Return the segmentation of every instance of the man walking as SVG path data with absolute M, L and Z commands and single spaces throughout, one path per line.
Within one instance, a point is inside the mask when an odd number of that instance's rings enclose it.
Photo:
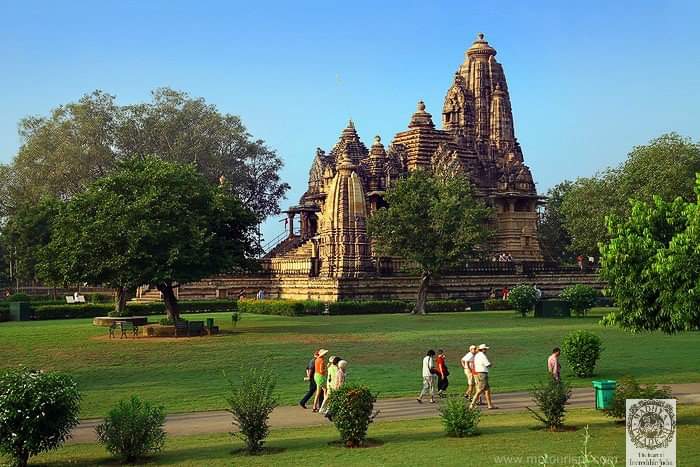
M 470 400 L 475 390 L 475 377 L 476 373 L 474 369 L 473 362 L 474 357 L 477 352 L 477 347 L 474 345 L 470 345 L 468 350 L 461 360 L 461 366 L 463 367 L 464 371 L 467 381 L 467 388 L 465 393 L 465 397 Z
M 555 381 L 560 381 L 560 376 L 561 366 L 559 360 L 560 354 L 561 352 L 559 347 L 555 347 L 552 352 L 552 354 L 548 357 L 547 364 L 548 372 L 552 377 Z
M 436 371 L 434 361 L 435 351 L 431 349 L 427 353 L 422 362 L 422 374 L 423 384 L 422 389 L 417 399 L 417 403 L 422 403 L 422 399 L 425 394 L 430 393 L 430 402 L 435 404 L 434 395 L 434 375 Z
M 498 407 L 493 406 L 489 381 L 489 369 L 491 364 L 485 353 L 489 348 L 486 344 L 481 344 L 478 348 L 478 352 L 474 357 L 473 362 L 474 368 L 477 373 L 477 390 L 470 404 L 470 408 L 473 408 L 479 398 L 482 394 L 485 395 L 488 409 L 493 409 Z
M 301 400 L 299 404 L 303 409 L 307 409 L 306 404 L 311 397 L 313 397 L 317 389 L 314 377 L 315 369 L 315 360 L 318 355 L 318 351 L 315 351 L 312 358 L 309 361 L 306 368 L 306 375 L 304 379 L 305 381 L 309 381 L 309 387 L 308 391 Z

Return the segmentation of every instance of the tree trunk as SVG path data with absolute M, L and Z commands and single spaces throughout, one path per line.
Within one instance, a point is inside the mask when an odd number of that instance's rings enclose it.
M 126 309 L 126 305 L 127 291 L 125 287 L 118 287 L 115 289 L 116 295 L 115 306 L 115 310 L 118 315 L 121 315 Z
M 15 466 L 16 465 L 19 467 L 26 467 L 28 466 L 28 462 L 30 455 L 29 456 L 29 451 L 25 450 L 22 450 L 19 455 L 19 456 L 16 460 Z
M 427 296 L 430 283 L 431 275 L 429 272 L 423 272 L 421 278 L 417 296 L 416 304 L 411 314 L 419 314 L 424 315 L 426 314 L 425 305 L 427 300 Z
M 162 294 L 166 309 L 167 318 L 173 322 L 179 320 L 179 311 L 178 306 L 177 299 L 174 293 L 172 283 L 160 283 L 157 288 Z

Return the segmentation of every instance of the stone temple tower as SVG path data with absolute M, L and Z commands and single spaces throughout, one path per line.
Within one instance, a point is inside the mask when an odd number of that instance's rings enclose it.
M 368 239 L 366 228 L 367 213 L 365 197 L 362 181 L 356 171 L 358 167 L 352 158 L 348 147 L 344 147 L 337 162 L 336 172 L 329 184 L 321 216 L 319 245 L 320 255 L 320 273 L 324 276 L 342 278 L 359 277 L 372 270 Z

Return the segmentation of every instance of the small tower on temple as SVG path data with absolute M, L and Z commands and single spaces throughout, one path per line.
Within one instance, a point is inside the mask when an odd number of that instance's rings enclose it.
M 370 249 L 366 229 L 367 212 L 362 181 L 356 171 L 357 166 L 353 161 L 350 154 L 349 148 L 345 147 L 339 157 L 336 168 L 336 173 L 328 187 L 326 199 L 321 214 L 320 237 L 319 246 L 321 263 L 320 270 L 320 276 L 342 278 L 360 277 L 371 271 Z

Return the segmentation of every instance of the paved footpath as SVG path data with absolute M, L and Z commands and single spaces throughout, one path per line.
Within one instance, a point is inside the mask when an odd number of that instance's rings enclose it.
M 216 433 L 226 433 L 232 431 L 232 415 L 226 411 L 207 411 L 190 413 L 174 414 L 167 417 L 165 427 L 169 435 L 176 436 Z M 380 412 L 376 420 L 385 421 L 426 418 L 438 416 L 438 404 L 431 404 L 426 398 L 423 404 L 418 404 L 415 398 L 395 398 L 391 399 L 380 399 L 375 406 Z M 309 409 L 305 410 L 298 406 L 281 406 L 274 410 L 270 418 L 270 427 L 275 428 L 288 428 L 317 426 L 331 423 L 325 418 Z M 534 407 L 529 394 L 525 392 L 514 392 L 512 393 L 494 393 L 494 403 L 499 409 L 488 410 L 484 407 L 485 413 L 499 413 L 525 410 L 526 406 Z M 682 403 L 700 404 L 700 383 L 670 384 L 673 395 Z M 72 434 L 71 443 L 80 443 L 95 442 L 95 427 L 102 419 L 87 419 L 82 421 Z M 578 388 L 573 390 L 569 405 L 576 408 L 594 407 L 594 392 L 592 388 Z

